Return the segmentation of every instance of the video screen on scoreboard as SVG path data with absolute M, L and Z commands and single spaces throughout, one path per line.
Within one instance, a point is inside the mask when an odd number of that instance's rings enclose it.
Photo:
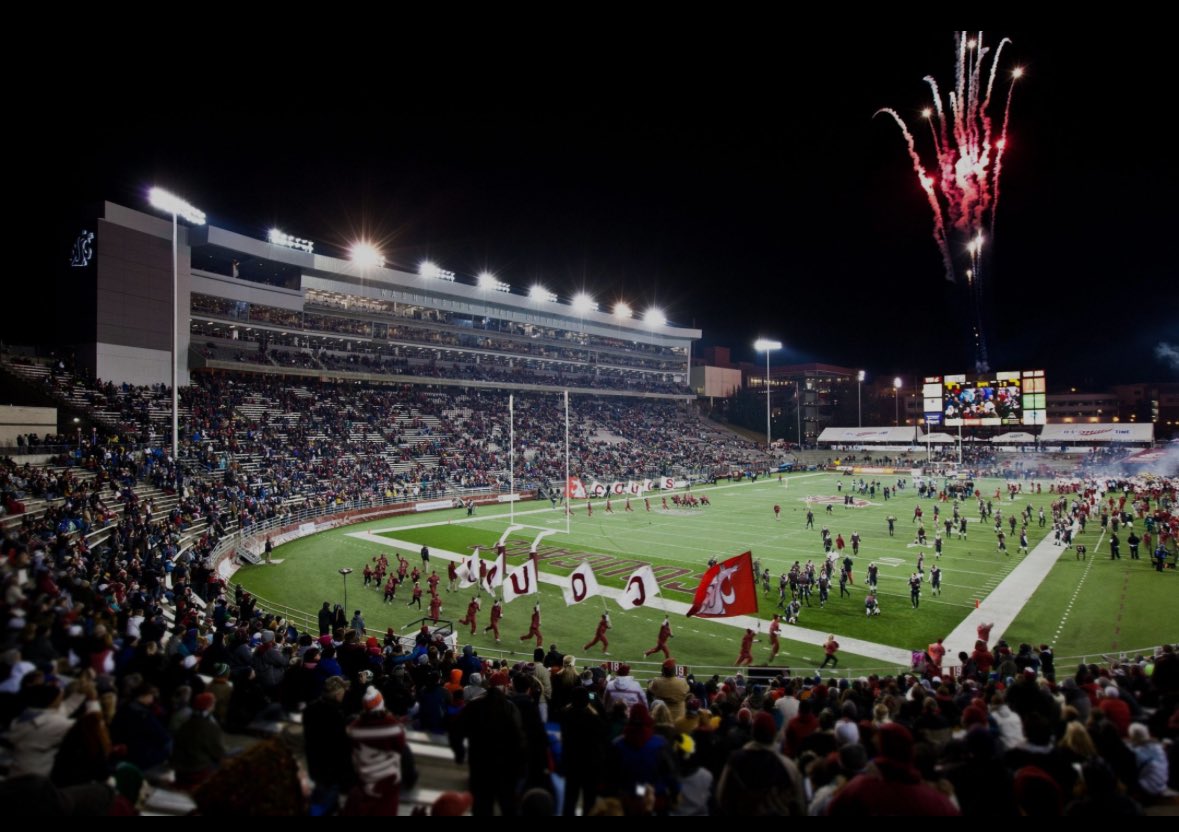
M 945 426 L 999 426 L 1024 424 L 1024 402 L 1022 394 L 1022 380 L 1019 372 L 1001 372 L 985 376 L 969 377 L 962 375 L 944 377 L 943 412 Z

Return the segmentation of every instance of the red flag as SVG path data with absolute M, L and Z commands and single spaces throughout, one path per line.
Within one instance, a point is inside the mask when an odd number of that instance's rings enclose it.
M 708 568 L 695 594 L 693 605 L 686 615 L 702 617 L 727 617 L 744 614 L 756 614 L 758 609 L 755 577 L 753 569 L 751 552 L 746 552 Z

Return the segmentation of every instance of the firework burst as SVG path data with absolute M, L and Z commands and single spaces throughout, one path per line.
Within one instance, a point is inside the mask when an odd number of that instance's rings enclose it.
M 1014 83 L 1023 73 L 1018 67 L 1012 71 L 997 137 L 991 112 L 992 96 L 1003 50 L 1011 41 L 1004 37 L 995 48 L 993 59 L 988 62 L 992 49 L 983 45 L 983 35 L 960 32 L 955 35 L 956 51 L 954 88 L 943 98 L 936 80 L 931 75 L 924 78 L 932 93 L 932 106 L 921 113 L 929 123 L 933 154 L 932 161 L 927 164 L 922 158 L 913 134 L 900 114 L 890 107 L 876 111 L 894 118 L 905 139 L 914 170 L 931 206 L 934 222 L 933 235 L 945 262 L 947 280 L 955 281 L 958 274 L 954 263 L 963 261 L 967 244 L 984 233 L 993 237 L 995 211 L 999 198 L 1003 154 L 1007 146 L 1009 114 Z
M 997 137 L 991 109 L 992 95 L 1000 68 L 1000 57 L 1010 39 L 1003 38 L 994 49 L 984 46 L 982 33 L 958 32 L 955 37 L 955 76 L 952 88 L 943 98 L 936 80 L 931 75 L 924 78 L 932 93 L 932 105 L 921 112 L 929 124 L 933 159 L 927 164 L 923 159 L 912 131 L 896 110 L 884 107 L 876 112 L 893 118 L 905 139 L 911 163 L 933 212 L 933 237 L 942 256 L 947 281 L 958 283 L 961 274 L 971 296 L 975 298 L 976 341 L 979 345 L 978 364 L 986 364 L 980 305 L 982 274 L 982 248 L 984 239 L 993 240 L 1003 158 L 1008 142 L 1008 124 L 1015 81 L 1023 74 L 1019 67 L 1012 71 Z

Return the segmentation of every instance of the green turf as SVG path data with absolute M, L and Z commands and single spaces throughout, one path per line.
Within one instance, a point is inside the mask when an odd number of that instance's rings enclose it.
M 1085 534 L 1077 539 L 1089 548 L 1087 560 L 1079 562 L 1073 550 L 1064 550 L 1035 597 L 1021 612 L 1007 632 L 1008 643 L 1051 641 L 1059 656 L 1087 658 L 1143 648 L 1179 639 L 1179 628 L 1175 616 L 1165 611 L 1179 576 L 1174 570 L 1155 571 L 1151 559 L 1131 560 L 1122 533 L 1121 560 L 1110 560 L 1107 536 L 1103 537 L 1098 523 L 1090 523 Z
M 615 514 L 607 515 L 598 499 L 591 519 L 580 504 L 567 536 L 561 512 L 533 502 L 516 507 L 516 522 L 529 526 L 509 539 L 522 548 L 542 529 L 558 529 L 540 544 L 578 554 L 607 554 L 634 561 L 691 569 L 691 575 L 679 580 L 694 587 L 710 556 L 727 557 L 750 548 L 774 576 L 772 598 L 761 598 L 761 616 L 767 619 L 777 605 L 777 576 L 796 560 L 821 562 L 823 555 L 818 529 L 825 525 L 848 540 L 855 529 L 863 539 L 851 597 L 840 600 L 837 581 L 826 609 L 804 607 L 800 625 L 906 649 L 921 647 L 946 634 L 1018 564 L 1017 535 L 1009 537 L 1010 557 L 997 552 L 991 524 L 979 525 L 973 499 L 961 507 L 971 526 L 968 541 L 952 535 L 944 542 L 942 597 L 932 597 L 927 584 L 918 611 L 910 607 L 906 580 L 915 567 L 913 505 L 921 502 L 930 539 L 934 531 L 931 501 L 918 501 L 910 488 L 888 503 L 877 497 L 869 508 L 847 509 L 837 502 L 830 514 L 816 504 L 815 530 L 805 530 L 806 496 L 841 496 L 835 484 L 849 485 L 852 478 L 824 472 L 704 489 L 714 504 L 680 514 L 659 511 L 660 494 L 651 499 L 655 512 L 645 512 L 642 500 L 633 500 L 634 513 L 623 512 L 623 501 L 615 501 Z M 420 615 L 403 605 L 383 605 L 376 589 L 362 590 L 360 572 L 365 562 L 388 547 L 347 536 L 350 532 L 369 531 L 414 544 L 402 550 L 412 565 L 420 563 L 417 550 L 423 542 L 436 549 L 465 553 L 478 544 L 487 554 L 509 524 L 508 508 L 488 505 L 471 519 L 461 510 L 408 515 L 330 531 L 279 547 L 274 554 L 281 566 L 243 568 L 238 579 L 256 594 L 312 613 L 325 600 L 342 601 L 341 565 L 357 570 L 349 578 L 349 607 L 364 609 L 369 628 L 404 627 Z M 1061 656 L 1110 649 L 1117 628 L 1118 642 L 1132 648 L 1179 638 L 1173 617 L 1131 615 L 1128 599 L 1142 600 L 1161 610 L 1165 600 L 1163 580 L 1176 577 L 1148 572 L 1147 562 L 1096 563 L 1059 637 L 1056 628 L 1075 587 L 1078 572 L 1069 552 L 1009 630 L 1008 640 L 1051 641 Z M 698 665 L 728 665 L 736 658 L 740 631 L 725 625 L 676 617 L 672 621 L 678 637 L 671 642 L 677 657 Z M 600 600 L 567 608 L 555 587 L 541 585 L 545 638 L 575 652 L 590 638 L 603 605 Z M 653 642 L 662 615 L 657 606 L 625 613 L 611 600 L 611 658 L 637 659 Z M 520 650 L 531 604 L 523 598 L 506 607 L 500 647 Z M 863 614 L 863 584 L 869 559 L 879 563 L 882 615 L 868 620 Z M 784 641 L 785 663 L 807 669 L 823 658 L 818 645 Z M 1028 504 L 1048 508 L 1051 498 L 1046 494 L 1003 502 L 1003 516 Z M 457 603 L 444 595 L 443 618 L 459 619 L 465 610 L 469 589 Z M 843 666 L 879 666 L 879 662 L 847 656 Z M 886 518 L 891 511 L 898 518 L 896 537 L 888 537 Z M 472 642 L 486 650 L 494 643 L 480 632 Z M 560 574 L 570 571 L 542 561 L 542 571 Z M 623 578 L 598 577 L 603 585 L 621 587 Z M 1043 534 L 1034 522 L 1029 535 L 1033 547 Z M 981 491 L 992 495 L 998 481 L 983 481 Z M 763 643 L 754 650 L 758 663 L 769 653 Z M 445 576 L 445 561 L 436 557 L 432 564 Z M 1125 603 L 1121 599 L 1124 576 L 1130 575 Z M 689 600 L 683 593 L 666 592 L 668 599 Z M 774 520 L 773 504 L 782 506 L 781 520 Z M 926 572 L 933 561 L 932 545 L 926 555 Z M 479 621 L 486 625 L 486 602 Z

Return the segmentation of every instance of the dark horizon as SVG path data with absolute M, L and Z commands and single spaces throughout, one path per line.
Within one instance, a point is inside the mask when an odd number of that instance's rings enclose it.
M 382 241 L 391 265 L 413 271 L 427 257 L 467 279 L 486 267 L 517 288 L 539 281 L 565 298 L 585 288 L 605 307 L 622 296 L 638 309 L 656 302 L 674 323 L 703 329 L 702 346 L 730 346 L 735 361 L 758 360 L 751 343 L 760 335 L 785 342 L 773 363 L 822 362 L 866 369 L 870 377 L 970 372 L 959 332 L 968 323 L 948 287 L 931 233 L 930 215 L 894 123 L 871 114 L 887 105 L 914 119 L 929 98 L 921 76 L 950 80 L 954 40 L 947 34 L 895 36 L 884 50 L 868 33 L 841 36 L 838 64 L 820 42 L 796 46 L 763 79 L 752 64 L 725 72 L 697 99 L 688 80 L 661 98 L 638 82 L 617 98 L 557 98 L 535 107 L 523 96 L 507 109 L 486 98 L 473 109 L 452 103 L 374 105 L 334 115 L 303 106 L 245 100 L 209 113 L 195 100 L 170 113 L 135 100 L 107 108 L 76 125 L 62 112 L 47 107 L 41 122 L 61 140 L 53 149 L 29 148 L 36 169 L 48 172 L 27 201 L 37 210 L 39 243 L 20 255 L 27 275 L 43 275 L 59 269 L 78 230 L 76 208 L 105 199 L 150 212 L 143 194 L 154 183 L 175 191 L 206 211 L 211 223 L 259 238 L 275 225 L 331 254 L 362 233 Z M 1046 369 L 1051 389 L 1179 378 L 1152 353 L 1159 342 L 1179 343 L 1179 282 L 1166 242 L 1179 217 L 1169 198 L 1179 180 L 1173 155 L 1151 156 L 1133 114 L 1154 109 L 1167 69 L 1165 54 L 1140 37 L 1106 46 L 1101 62 L 1076 51 L 1075 39 L 1052 33 L 992 33 L 1013 38 L 1003 65 L 1027 67 L 1014 101 L 989 287 L 992 369 Z M 46 329 L 16 304 L 6 304 L 3 341 L 35 342 Z

